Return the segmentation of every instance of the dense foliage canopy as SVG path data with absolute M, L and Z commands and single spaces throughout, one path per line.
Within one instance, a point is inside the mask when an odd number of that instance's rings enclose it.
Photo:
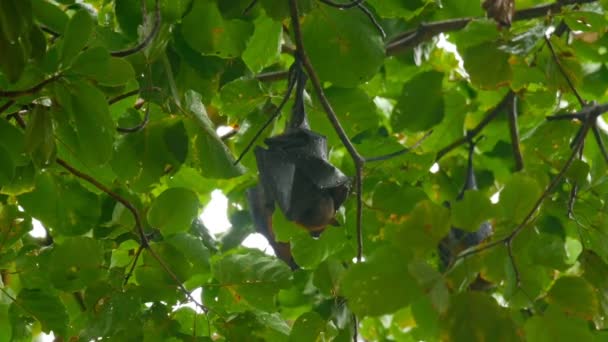
M 43 331 L 63 340 L 162 341 L 349 341 L 354 339 L 403 341 L 608 341 L 608 154 L 602 142 L 608 129 L 601 115 L 608 111 L 608 1 L 584 0 L 516 0 L 465 0 L 155 0 L 0 0 L 0 341 L 29 341 Z M 280 258 L 241 245 L 244 239 L 261 228 L 250 214 L 249 190 L 259 182 L 254 149 L 235 160 L 251 144 L 263 147 L 265 138 L 282 133 L 298 94 L 287 99 L 284 94 L 293 84 L 293 64 L 310 79 L 300 93 L 312 130 L 328 137 L 329 161 L 349 177 L 349 194 L 334 220 L 317 238 L 290 221 L 280 209 L 272 214 L 271 244 L 288 248 Z M 217 188 L 228 198 L 231 227 L 225 234 L 213 235 L 198 217 Z M 37 220 L 45 227 L 46 237 L 30 235 Z

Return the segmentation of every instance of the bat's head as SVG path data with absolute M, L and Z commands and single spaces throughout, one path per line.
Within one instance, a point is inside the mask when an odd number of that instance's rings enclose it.
M 329 224 L 333 224 L 336 210 L 333 197 L 329 193 L 324 193 L 318 200 L 313 203 L 305 210 L 298 214 L 298 217 L 294 217 L 294 221 L 305 228 L 312 233 L 319 233 Z

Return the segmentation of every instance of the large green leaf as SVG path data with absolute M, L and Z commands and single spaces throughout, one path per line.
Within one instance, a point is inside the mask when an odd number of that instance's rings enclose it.
M 314 67 L 323 81 L 330 82 L 334 85 L 344 87 L 353 87 L 365 82 L 372 78 L 384 61 L 384 48 L 380 34 L 365 15 L 359 11 L 341 11 L 330 6 L 321 6 L 307 14 L 302 23 L 302 32 L 306 51 L 309 56 Z
M 51 256 L 49 273 L 51 280 L 56 288 L 68 291 L 75 291 L 80 290 L 93 283 L 103 276 L 104 272 L 104 261 L 103 248 L 99 242 L 87 237 L 73 237 L 65 240 L 54 247 Z
M 247 253 L 226 255 L 212 265 L 215 276 L 221 285 L 224 291 L 228 291 L 231 295 L 233 301 L 243 301 L 253 307 L 263 310 L 271 310 L 274 306 L 274 298 L 280 289 L 285 288 L 290 284 L 290 271 L 288 266 L 274 258 L 264 255 L 258 251 L 254 252 L 252 251 Z
M 73 60 L 80 51 L 86 46 L 93 31 L 93 21 L 88 11 L 84 10 L 80 10 L 74 14 L 67 24 L 61 47 L 61 60 L 64 66 L 70 65 Z
M 12 308 L 25 311 L 25 314 L 34 318 L 40 322 L 42 326 L 42 330 L 48 333 L 53 331 L 62 337 L 67 331 L 69 319 L 65 306 L 57 296 L 44 290 L 34 289 L 22 289 L 16 299 L 16 302 L 12 304 Z
M 460 201 L 455 201 L 451 206 L 452 220 L 452 224 L 457 227 L 470 232 L 476 231 L 483 222 L 491 218 L 494 210 L 489 198 L 484 194 L 482 192 L 469 190 L 465 192 L 463 199 Z
M 80 158 L 93 165 L 102 165 L 109 161 L 112 155 L 115 126 L 109 111 L 108 105 L 102 92 L 97 88 L 85 82 L 78 82 L 70 86 L 71 104 L 71 108 L 67 108 L 74 123 L 74 127 L 79 140 L 82 154 Z
M 51 113 L 49 112 L 48 108 L 41 106 L 36 106 L 31 115 L 31 119 L 27 127 L 25 138 L 25 150 L 31 157 L 35 165 L 40 168 L 44 168 L 54 163 L 56 155 L 56 147 Z
M 548 294 L 548 301 L 554 304 L 570 316 L 575 315 L 588 320 L 592 319 L 597 313 L 599 306 L 598 298 L 596 296 L 596 292 L 587 281 L 579 277 L 560 277 L 555 283 Z
M 518 333 L 515 325 L 508 313 L 506 309 L 500 307 L 493 297 L 477 292 L 459 294 L 452 298 L 450 308 L 441 322 L 442 333 L 441 331 L 442 340 L 449 341 L 481 341 L 485 340 L 500 341 L 518 341 L 522 340 Z
M 541 189 L 535 179 L 522 174 L 514 174 L 510 180 L 506 184 L 500 195 L 500 204 L 504 211 L 503 215 L 511 221 L 518 223 L 522 221 L 531 210 L 536 200 L 541 193 Z
M 235 160 L 230 151 L 218 136 L 202 102 L 200 95 L 191 91 L 186 94 L 186 101 L 189 112 L 193 115 L 194 119 L 189 129 L 190 132 L 194 138 L 192 158 L 197 165 L 201 170 L 203 175 L 210 178 L 231 178 L 242 174 L 244 170 L 240 165 L 235 165 Z
M 191 190 L 183 188 L 170 188 L 159 195 L 152 204 L 148 212 L 148 220 L 151 225 L 162 232 L 166 236 L 181 232 L 187 231 L 190 227 L 192 222 L 197 216 L 200 205 L 196 194 Z
M 426 130 L 439 123 L 444 118 L 444 102 L 442 86 L 444 76 L 442 72 L 428 71 L 417 75 L 404 84 L 402 91 L 391 117 L 391 124 L 396 131 L 406 130 L 414 132 L 419 131 Z
M 542 315 L 533 317 L 526 322 L 524 327 L 525 331 L 526 340 L 532 342 L 567 341 L 590 341 L 594 340 L 587 322 L 577 317 L 571 317 L 550 306 L 546 312 Z
M 495 88 L 507 85 L 511 78 L 512 73 L 509 61 L 509 54 L 499 49 L 495 43 L 482 43 L 482 44 L 470 47 L 465 50 L 463 56 L 464 66 L 471 79 L 472 84 L 481 88 Z
M 265 16 L 261 16 L 256 19 L 254 32 L 247 44 L 247 46 L 242 55 L 242 59 L 251 71 L 256 72 L 260 72 L 263 68 L 272 64 L 278 60 L 280 52 L 281 37 L 282 31 L 280 22 L 275 21 Z
M 225 58 L 232 58 L 240 56 L 245 49 L 246 45 L 246 39 L 251 35 L 253 28 L 250 23 L 236 19 L 228 20 L 223 18 L 215 2 L 207 0 L 193 1 L 193 6 L 190 12 L 182 21 L 181 31 L 185 39 L 192 48 L 204 54 L 215 55 Z
M 416 285 L 414 280 L 408 273 L 407 266 L 401 253 L 393 248 L 386 247 L 376 251 L 366 262 L 353 265 L 346 272 L 340 283 L 340 291 L 347 299 L 352 310 L 358 315 L 379 315 L 391 313 L 409 304 L 414 297 L 420 293 L 420 289 Z M 399 263 L 392 262 L 400 259 Z
M 20 204 L 29 214 L 43 222 L 46 227 L 57 233 L 70 236 L 83 234 L 92 229 L 98 222 L 101 211 L 99 197 L 83 188 L 77 181 L 66 181 L 57 178 L 48 173 L 43 173 L 36 176 L 36 185 L 34 191 L 23 194 L 18 199 Z

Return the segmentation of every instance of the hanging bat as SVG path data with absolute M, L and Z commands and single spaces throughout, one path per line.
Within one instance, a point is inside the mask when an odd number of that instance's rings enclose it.
M 469 248 L 480 244 L 492 234 L 492 227 L 489 222 L 485 222 L 480 225 L 478 230 L 474 232 L 468 232 L 453 226 L 447 236 L 441 240 L 439 246 L 440 268 L 445 269 L 454 262 L 454 259 L 458 253 Z M 463 199 L 466 190 L 477 190 L 477 186 L 475 174 L 473 166 L 473 159 L 475 144 L 474 142 L 470 142 L 469 146 L 466 176 L 465 182 L 456 199 L 458 201 Z
M 260 182 L 266 196 L 275 202 L 286 218 L 299 224 L 315 234 L 321 231 L 329 224 L 333 223 L 336 211 L 346 199 L 349 191 L 349 178 L 337 168 L 328 162 L 328 150 L 326 137 L 310 130 L 304 106 L 304 90 L 306 79 L 306 75 L 300 67 L 295 67 L 296 81 L 295 99 L 291 118 L 287 124 L 284 133 L 264 140 L 268 148 L 256 147 L 255 153 L 259 174 Z
M 256 147 L 254 151 L 259 173 L 259 184 L 248 192 L 250 208 L 256 229 L 265 236 L 273 247 L 277 256 L 285 261 L 293 268 L 297 267 L 291 256 L 289 244 L 276 242 L 272 230 L 272 215 L 276 205 L 283 213 L 288 220 L 295 222 L 306 229 L 314 236 L 319 235 L 328 224 L 335 224 L 335 213 L 346 199 L 350 188 L 350 179 L 328 161 L 328 149 L 326 137 L 311 130 L 307 118 L 304 105 L 304 96 L 306 75 L 297 60 L 290 70 L 295 73 L 293 80 L 296 86 L 294 103 L 291 117 L 283 134 L 265 139 L 266 148 Z

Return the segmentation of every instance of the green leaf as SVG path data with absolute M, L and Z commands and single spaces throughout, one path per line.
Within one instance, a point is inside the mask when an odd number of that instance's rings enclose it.
M 36 178 L 36 185 L 34 191 L 18 196 L 19 204 L 24 208 L 27 213 L 41 221 L 46 227 L 59 234 L 70 236 L 79 235 L 87 232 L 97 225 L 101 212 L 99 197 L 83 188 L 77 181 L 64 181 L 55 177 L 48 173 L 40 173 Z
M 380 34 L 361 11 L 344 11 L 328 6 L 319 6 L 305 17 L 302 22 L 302 32 L 306 51 L 321 80 L 329 82 L 336 86 L 345 87 L 354 87 L 371 79 L 383 63 L 384 57 L 384 46 Z
M 201 101 L 201 96 L 193 91 L 189 91 L 185 94 L 187 107 L 194 118 L 194 125 L 188 128 L 194 138 L 193 154 L 192 158 L 201 169 L 203 175 L 210 178 L 231 178 L 242 174 L 245 170 L 239 165 L 234 165 L 235 160 L 230 151 L 218 136 L 208 116 L 205 108 Z
M 10 154 L 13 161 L 20 165 L 26 164 L 27 160 L 24 156 L 25 147 L 24 146 L 24 135 L 23 131 L 16 127 L 12 125 L 6 120 L 0 120 L 0 136 L 4 138 L 3 141 L 0 141 L 0 145 L 3 145 Z
M 188 137 L 183 121 L 179 118 L 173 118 L 169 117 L 159 121 L 153 119 L 147 124 L 145 129 L 139 132 L 120 136 L 115 145 L 115 151 L 111 163 L 112 168 L 116 174 L 129 182 L 138 189 L 146 189 L 152 184 L 157 182 L 167 171 L 168 166 L 174 169 L 179 168 L 188 152 Z M 157 108 L 153 106 L 150 109 L 152 117 Z M 192 189 L 198 191 L 197 187 Z
M 102 47 L 93 47 L 83 51 L 77 56 L 72 65 L 71 70 L 79 74 L 89 77 L 104 86 L 117 86 L 122 85 L 135 78 L 135 73 L 130 63 L 121 58 L 111 57 L 108 51 Z
M 329 256 L 342 248 L 346 241 L 343 228 L 335 227 L 330 227 L 322 232 L 320 237 L 315 239 L 302 229 L 300 229 L 300 233 L 291 238 L 291 251 L 294 259 L 298 265 L 304 269 L 314 269 Z
M 69 19 L 66 13 L 60 9 L 57 5 L 53 4 L 46 0 L 32 0 L 32 10 L 35 17 L 38 21 L 49 28 L 58 33 L 63 34 Z
M 201 53 L 209 55 L 215 55 L 225 58 L 232 58 L 240 56 L 245 49 L 246 45 L 246 39 L 251 35 L 253 28 L 250 23 L 238 19 L 228 20 L 224 19 L 219 11 L 215 2 L 207 0 L 194 1 L 191 11 L 182 21 L 181 32 L 190 46 Z
M 189 234 L 183 233 L 179 233 L 167 239 L 167 243 L 179 250 L 180 250 L 192 265 L 197 274 L 205 274 L 210 271 L 210 252 L 201 239 Z
M 482 192 L 474 190 L 465 191 L 463 199 L 460 201 L 456 201 L 451 205 L 452 221 L 453 225 L 464 230 L 471 232 L 478 230 L 481 224 L 491 218 L 494 211 L 494 208 L 488 197 Z
M 522 340 L 518 334 L 515 324 L 511 319 L 506 309 L 500 307 L 492 297 L 478 292 L 472 292 L 458 294 L 452 298 L 449 310 L 446 315 L 441 321 L 441 340 L 446 341 L 518 341 Z
M 92 238 L 84 237 L 75 237 L 66 239 L 55 246 L 52 252 L 49 271 L 51 280 L 55 287 L 67 291 L 75 291 L 80 290 L 93 283 L 102 277 L 104 273 L 104 252 L 100 243 Z
M 58 297 L 48 292 L 36 289 L 22 289 L 16 299 L 17 303 L 11 305 L 14 307 L 21 308 L 25 311 L 27 315 L 30 315 L 41 323 L 43 331 L 49 333 L 52 331 L 61 336 L 65 336 L 68 326 L 69 318 L 64 305 Z
M 193 220 L 197 217 L 200 206 L 197 196 L 193 191 L 183 188 L 171 188 L 166 190 L 157 197 L 152 204 L 148 212 L 148 221 L 154 228 L 158 229 L 166 236 L 181 232 L 187 231 L 190 227 Z
M 135 72 L 133 68 L 130 63 L 125 60 L 121 58 L 116 58 L 114 57 L 109 59 L 107 66 L 104 68 L 99 70 L 97 75 L 93 78 L 101 85 L 106 86 L 117 86 L 122 85 L 126 83 L 135 78 Z
M 120 28 L 130 39 L 134 39 L 138 38 L 138 28 L 142 21 L 141 5 L 139 2 L 130 0 L 115 0 L 115 13 L 117 21 L 120 26 Z
M 30 115 L 31 115 L 31 119 L 27 127 L 25 135 L 25 150 L 31 156 L 32 160 L 37 167 L 42 169 L 54 163 L 56 155 L 56 148 L 54 132 L 51 113 L 49 112 L 48 108 L 41 106 L 36 106 Z
M 174 301 L 178 298 L 176 281 L 149 251 L 144 250 L 142 253 L 143 259 L 143 264 L 139 265 L 135 270 L 135 278 L 138 284 L 143 285 L 141 289 L 143 297 L 149 300 L 163 300 Z M 181 251 L 166 242 L 160 242 L 158 243 L 152 243 L 150 247 L 158 257 L 162 260 L 165 266 L 170 269 L 180 282 L 185 282 L 192 276 L 192 265 Z
M 389 214 L 403 215 L 408 213 L 421 201 L 427 199 L 427 197 L 423 190 L 418 187 L 410 186 L 406 184 L 402 185 L 391 182 L 380 182 L 374 190 L 372 202 L 375 209 L 379 209 Z M 399 187 L 399 191 L 394 190 Z
M 253 34 L 247 44 L 247 46 L 242 55 L 242 59 L 251 71 L 256 73 L 277 61 L 280 55 L 282 31 L 281 23 L 273 20 L 265 16 L 259 16 L 254 23 L 255 29 Z
M 9 313 L 9 305 L 4 304 L 0 304 L 0 341 L 11 341 L 12 335 L 12 325 L 10 324 Z
M 214 274 L 222 287 L 222 291 L 226 291 L 231 294 L 229 298 L 236 302 L 243 301 L 255 308 L 267 311 L 274 309 L 274 298 L 280 289 L 288 288 L 290 282 L 291 272 L 288 266 L 275 258 L 263 255 L 260 251 L 252 251 L 242 254 L 233 254 L 224 256 L 212 265 Z
M 66 26 L 60 53 L 62 64 L 65 66 L 70 65 L 73 60 L 87 44 L 93 30 L 93 21 L 87 10 L 80 10 L 75 13 L 69 21 Z
M 85 82 L 79 82 L 70 86 L 71 104 L 72 104 L 70 114 L 73 120 L 80 144 L 83 153 L 80 157 L 86 161 L 95 165 L 102 165 L 109 161 L 112 154 L 115 126 L 111 117 L 105 97 L 99 89 Z
M 27 32 L 29 31 L 29 28 L 32 23 L 31 9 L 31 5 L 30 1 L 8 0 L 0 2 L 0 36 L 2 36 L 8 41 L 16 41 Z
M 592 341 L 593 338 L 587 322 L 578 317 L 571 317 L 550 306 L 542 316 L 536 316 L 526 321 L 524 327 L 526 340 L 532 342 L 572 341 Z
M 298 317 L 293 326 L 291 332 L 289 340 L 291 342 L 302 342 L 317 341 L 320 336 L 324 331 L 326 326 L 326 323 L 317 312 L 306 312 Z
M 556 305 L 569 316 L 577 316 L 587 320 L 593 319 L 598 312 L 599 304 L 595 289 L 586 281 L 582 278 L 578 277 L 566 276 L 558 279 L 548 293 L 548 301 Z
M 0 35 L 0 50 L 4 52 L 1 59 L 0 57 L 0 67 L 3 73 L 8 79 L 9 83 L 14 83 L 19 80 L 26 66 L 26 54 L 24 50 L 24 47 L 20 42 L 12 43 Z
M 482 43 L 482 44 L 470 47 L 465 50 L 463 56 L 464 66 L 471 79 L 471 81 L 474 85 L 484 89 L 494 89 L 508 84 L 512 77 L 512 71 L 509 62 L 509 54 L 501 51 L 495 43 Z
M 528 176 L 519 173 L 513 175 L 500 193 L 500 204 L 503 209 L 503 216 L 513 222 L 520 223 L 533 207 L 536 200 L 542 191 L 536 180 Z
M 426 130 L 441 122 L 444 116 L 444 100 L 442 87 L 444 74 L 440 72 L 433 71 L 429 71 L 418 74 L 404 84 L 402 91 L 391 117 L 391 122 L 393 129 L 397 131 L 406 130 L 414 132 Z
M 15 175 L 15 168 L 16 170 L 15 164 L 10 153 L 4 146 L 0 145 L 0 187 L 11 182 Z
M 425 254 L 429 251 L 435 249 L 438 243 L 448 232 L 450 228 L 450 214 L 448 209 L 442 206 L 433 203 L 427 200 L 424 200 L 417 203 L 414 209 L 406 218 L 404 222 L 397 225 L 390 225 L 386 227 L 387 240 L 392 241 L 400 250 L 412 252 L 419 254 Z
M 410 302 L 419 292 L 414 280 L 408 273 L 406 264 L 403 255 L 395 249 L 386 247 L 375 251 L 370 257 L 368 261 L 351 266 L 346 272 L 340 283 L 340 292 L 347 298 L 349 305 L 356 315 L 370 315 L 374 316 L 391 313 L 403 307 L 407 306 Z M 394 260 L 401 260 L 396 264 Z
M 244 118 L 252 111 L 266 102 L 267 97 L 262 90 L 258 81 L 254 79 L 243 79 L 241 78 L 228 83 L 223 86 L 220 93 L 220 97 L 222 102 L 222 112 L 223 114 L 232 118 Z

